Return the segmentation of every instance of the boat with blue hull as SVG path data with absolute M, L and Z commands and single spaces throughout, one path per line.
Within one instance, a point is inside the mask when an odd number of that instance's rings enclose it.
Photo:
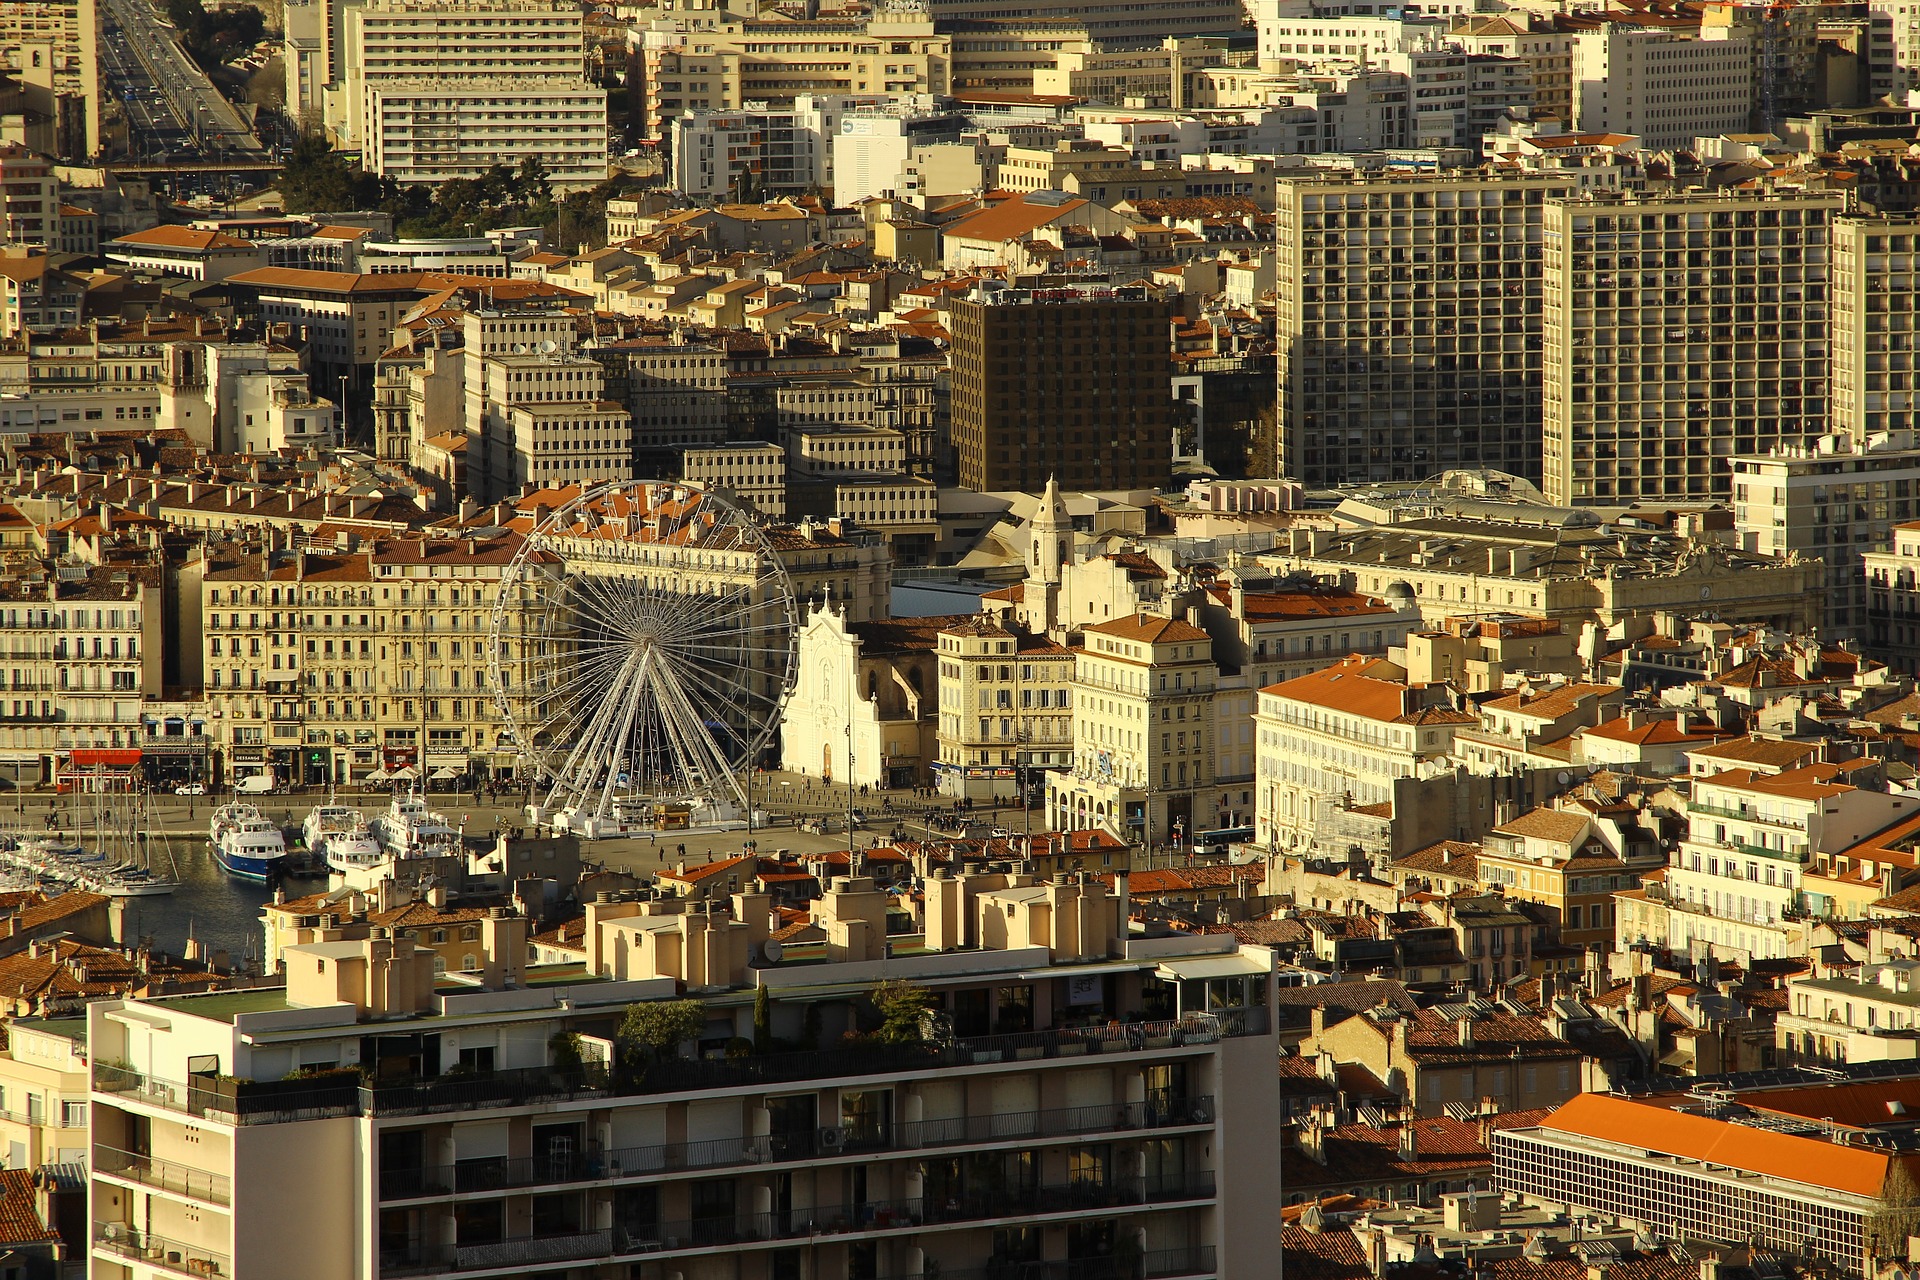
M 211 847 L 215 861 L 225 873 L 237 879 L 263 884 L 284 874 L 287 852 L 284 835 L 278 827 L 265 818 L 257 806 L 243 802 L 235 802 L 216 810 L 210 824 Z

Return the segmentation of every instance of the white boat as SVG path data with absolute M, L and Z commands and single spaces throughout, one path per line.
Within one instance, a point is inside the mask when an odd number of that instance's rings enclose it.
M 425 801 L 416 795 L 410 793 L 394 797 L 387 812 L 371 820 L 371 833 L 387 853 L 396 858 L 432 857 L 459 854 L 462 850 L 461 833 L 437 813 L 430 811 Z
M 364 818 L 349 831 L 336 832 L 328 837 L 322 852 L 329 870 L 339 872 L 361 869 L 389 860 L 392 856 L 374 835 L 370 826 Z
M 287 854 L 284 836 L 280 829 L 263 816 L 257 806 L 238 801 L 217 811 L 212 823 L 214 860 L 231 876 L 256 883 L 265 883 L 283 868 Z
M 302 823 L 302 834 L 308 851 L 322 855 L 329 840 L 336 835 L 349 833 L 365 824 L 364 815 L 358 810 L 346 805 L 327 803 L 313 807 Z

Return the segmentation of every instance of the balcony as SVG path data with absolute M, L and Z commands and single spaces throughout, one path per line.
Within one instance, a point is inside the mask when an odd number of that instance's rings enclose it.
M 99 1174 L 128 1181 L 183 1197 L 224 1206 L 232 1205 L 232 1185 L 229 1177 L 200 1170 L 147 1155 L 96 1145 L 93 1150 L 95 1170 Z
M 1193 1174 L 1105 1183 L 1084 1181 L 1065 1186 L 959 1191 L 948 1195 L 820 1206 L 775 1213 L 730 1213 L 685 1220 L 618 1224 L 610 1231 L 535 1236 L 473 1245 L 444 1245 L 381 1255 L 380 1275 L 390 1277 L 513 1266 L 524 1263 L 628 1257 L 884 1231 L 908 1231 L 974 1222 L 1158 1206 L 1215 1197 L 1215 1174 L 1206 1171 Z M 1180 1251 L 1182 1262 L 1192 1261 L 1192 1251 Z M 1192 1274 L 1169 1270 L 1162 1275 Z
M 1730 809 L 1695 801 L 1688 804 L 1689 813 L 1702 814 L 1782 828 L 1799 833 L 1805 833 L 1805 821 L 1782 815 L 1767 814 L 1747 809 Z
M 1217 1269 L 1213 1246 L 1197 1248 L 1152 1251 L 1130 1257 L 1118 1255 L 1077 1260 L 1019 1261 L 1007 1260 L 981 1267 L 958 1270 L 943 1267 L 939 1273 L 941 1280 L 1164 1280 L 1168 1278 L 1212 1275 Z M 921 1276 L 898 1276 L 888 1280 L 924 1280 Z
M 143 1267 L 187 1276 L 202 1277 L 233 1276 L 232 1259 L 227 1255 L 209 1250 L 202 1246 L 169 1239 L 139 1230 L 123 1223 L 96 1223 L 93 1232 L 93 1251 L 97 1254 L 139 1264 Z
M 358 1073 L 350 1071 L 313 1079 L 255 1082 L 220 1076 L 197 1076 L 187 1082 L 172 1081 L 121 1065 L 96 1062 L 93 1073 L 93 1090 L 123 1100 L 230 1124 L 274 1123 L 352 1115 L 357 1113 L 360 1091 Z
M 866 1151 L 904 1151 L 1121 1131 L 1136 1131 L 1213 1123 L 1214 1098 L 1199 1097 L 922 1121 L 891 1126 L 831 1127 L 840 1137 L 823 1143 L 820 1131 L 584 1152 L 563 1158 L 502 1158 L 462 1162 L 456 1165 L 380 1171 L 380 1193 L 383 1200 L 444 1196 L 722 1168 L 764 1165 Z

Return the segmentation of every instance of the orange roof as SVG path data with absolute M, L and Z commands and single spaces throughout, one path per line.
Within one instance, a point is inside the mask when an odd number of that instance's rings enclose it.
M 1823 1139 L 1779 1133 L 1676 1110 L 1659 1101 L 1637 1101 L 1601 1094 L 1583 1094 L 1572 1099 L 1543 1121 L 1543 1128 L 1641 1148 L 1669 1156 L 1696 1160 L 1867 1197 L 1879 1197 L 1887 1177 L 1889 1158 L 1885 1152 L 1834 1144 Z
M 1057 204 L 1031 203 L 1024 198 L 1004 201 L 996 205 L 962 217 L 946 226 L 942 233 L 944 237 L 1004 242 L 1018 239 L 1042 227 L 1061 220 L 1063 216 L 1087 207 L 1088 201 L 1076 198 Z
M 1359 717 L 1386 722 L 1477 723 L 1476 715 L 1438 707 L 1409 711 L 1405 695 L 1411 687 L 1400 680 L 1401 669 L 1381 659 L 1352 655 L 1331 667 L 1263 688 L 1263 693 L 1342 711 Z
M 1211 639 L 1204 630 L 1182 620 L 1146 614 L 1133 614 L 1089 627 L 1086 630 L 1121 639 L 1140 641 L 1146 643 L 1181 643 L 1206 641 Z
M 170 248 L 203 251 L 218 249 L 254 249 L 254 245 L 249 241 L 211 230 L 199 230 L 183 226 L 164 224 L 118 237 L 110 243 L 117 245 Z
M 1588 700 L 1626 692 L 1620 685 L 1572 683 L 1537 693 L 1522 690 L 1483 703 L 1483 709 L 1517 713 L 1555 720 Z

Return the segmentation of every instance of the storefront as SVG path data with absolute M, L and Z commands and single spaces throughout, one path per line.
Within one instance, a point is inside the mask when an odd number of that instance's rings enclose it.
M 141 772 L 142 751 L 137 748 L 76 748 L 59 758 L 57 784 L 58 792 L 105 793 L 131 791 L 143 780 Z

